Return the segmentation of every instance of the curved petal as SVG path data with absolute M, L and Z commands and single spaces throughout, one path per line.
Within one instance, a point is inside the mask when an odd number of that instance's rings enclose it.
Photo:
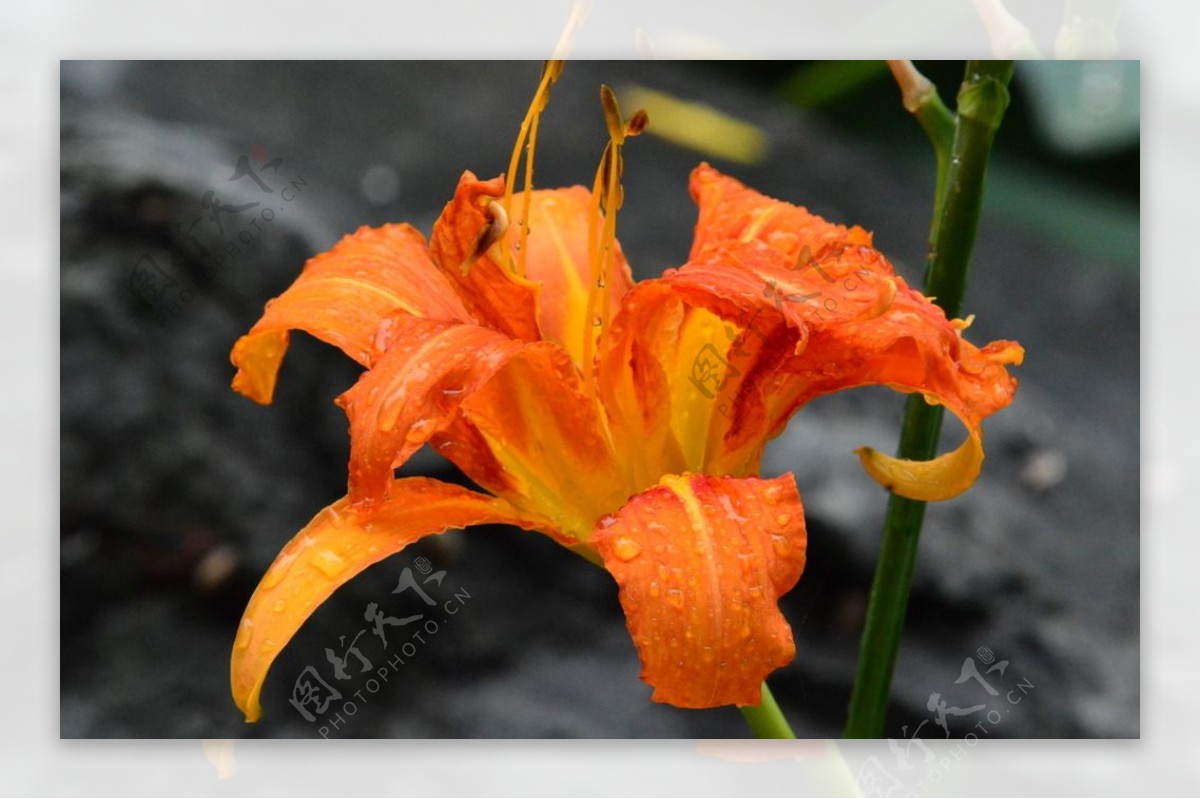
M 757 367 L 777 367 L 786 356 L 804 347 L 814 327 L 836 322 L 818 301 L 830 295 L 825 275 L 839 281 L 854 280 L 854 291 L 841 291 L 841 310 L 852 319 L 870 318 L 887 310 L 897 286 L 885 259 L 865 246 L 830 255 L 813 269 L 794 270 L 781 255 L 758 242 L 708 251 L 705 261 L 666 272 L 662 279 L 643 281 L 630 293 L 603 342 L 599 362 L 600 384 L 614 427 L 637 447 L 641 441 L 655 441 L 655 453 L 662 452 L 658 474 L 687 470 L 740 475 L 758 470 L 756 458 L 739 450 L 739 458 L 724 458 L 727 436 L 738 433 L 740 446 L 757 432 L 759 449 L 767 437 L 757 428 L 739 421 L 739 389 Z M 672 441 L 658 443 L 669 429 Z
M 342 239 L 333 249 L 308 260 L 300 276 L 282 295 L 267 303 L 264 314 L 249 332 L 235 343 L 230 359 L 238 369 L 232 384 L 235 390 L 260 403 L 271 403 L 277 374 L 288 345 L 289 330 L 299 329 L 341 349 L 350 357 L 366 367 L 370 363 L 376 330 L 383 318 L 399 309 L 415 316 L 462 322 L 471 321 L 466 309 L 431 260 L 422 234 L 407 224 L 394 224 L 376 228 L 364 227 Z
M 872 235 L 858 226 L 849 227 L 833 224 L 801 207 L 770 198 L 721 173 L 705 162 L 693 170 L 689 183 L 690 194 L 699 207 L 699 217 L 688 262 L 700 261 L 709 252 L 757 242 L 780 254 L 789 265 L 811 259 L 819 262 L 841 248 L 862 246 L 871 247 Z
M 872 478 L 889 491 L 911 499 L 923 501 L 938 501 L 952 498 L 968 490 L 979 475 L 984 457 L 981 433 L 971 429 L 965 442 L 957 449 L 928 461 L 914 461 L 889 456 L 867 447 L 856 450 L 865 469 Z
M 643 667 L 642 679 L 654 687 L 653 700 L 689 708 L 760 704 L 760 685 L 770 672 L 790 663 L 796 653 L 791 631 L 776 602 L 797 583 L 805 565 L 806 533 L 803 512 L 792 474 L 769 480 L 754 478 L 720 478 L 704 475 L 666 476 L 660 484 L 633 497 L 616 515 L 600 519 L 592 539 L 620 588 L 620 600 Z
M 577 367 L 563 349 L 547 341 L 524 346 L 490 380 L 462 402 L 462 414 L 474 438 L 455 438 L 456 447 L 438 447 L 467 474 L 491 489 L 497 469 L 505 475 L 508 486 L 494 489 L 518 508 L 527 508 L 551 520 L 555 526 L 586 543 L 597 518 L 624 503 L 635 491 L 627 470 L 629 463 L 616 457 L 596 398 L 584 389 Z
M 587 240 L 591 193 L 580 185 L 566 189 L 533 191 L 530 204 L 530 225 L 527 243 L 526 277 L 542 284 L 539 300 L 538 319 L 543 338 L 559 343 L 578 364 L 582 364 L 585 335 L 594 334 L 593 320 L 587 318 L 588 296 L 595 291 L 589 265 Z M 632 276 L 619 243 L 614 241 L 614 264 L 608 283 L 608 295 L 611 314 L 616 313 L 624 296 L 633 286 Z M 518 227 L 514 225 L 510 236 L 516 239 Z M 522 195 L 516 195 L 515 204 L 520 204 Z
M 510 336 L 527 341 L 542 339 L 558 342 L 580 363 L 584 334 L 591 327 L 586 315 L 588 294 L 594 280 L 590 277 L 587 238 L 591 194 L 582 187 L 533 191 L 530 197 L 530 214 L 524 277 L 520 277 L 504 259 L 500 246 L 490 246 L 488 233 L 497 224 L 487 205 L 503 197 L 505 184 L 502 177 L 481 181 L 469 171 L 462 176 L 455 194 L 434 226 L 431 247 L 435 260 L 475 316 L 487 325 Z M 614 313 L 632 283 L 630 271 L 617 245 L 615 273 L 610 277 L 609 297 Z M 513 253 L 519 249 L 522 194 L 516 194 L 504 234 Z M 480 244 L 489 246 L 479 253 Z
M 479 326 L 435 321 L 398 313 L 381 323 L 379 332 L 382 354 L 353 387 L 340 396 L 336 402 L 346 411 L 350 423 L 351 453 L 349 472 L 349 495 L 355 504 L 372 504 L 386 499 L 393 472 L 434 435 L 443 431 L 456 419 L 461 403 L 494 375 L 524 344 L 493 330 Z
M 504 501 L 431 479 L 411 478 L 395 481 L 391 491 L 394 501 L 372 515 L 357 514 L 345 497 L 322 511 L 285 546 L 263 578 L 246 607 L 235 641 L 231 661 L 231 683 L 233 698 L 250 723 L 261 717 L 260 692 L 267 673 L 274 659 L 318 606 L 338 588 L 368 567 L 426 536 L 478 524 L 511 524 L 527 529 L 547 529 L 545 523 L 523 516 Z
M 643 282 L 628 296 L 601 352 L 602 383 L 624 389 L 624 404 L 645 397 L 660 402 L 631 365 L 632 340 L 651 352 L 665 376 L 675 406 L 689 406 L 690 422 L 673 413 L 672 423 L 688 470 L 739 475 L 756 472 L 765 442 L 782 431 L 792 413 L 814 397 L 847 388 L 876 384 L 906 392 L 917 391 L 952 410 L 968 427 L 968 440 L 960 453 L 919 468 L 873 452 L 863 453 L 869 472 L 900 494 L 949 498 L 971 484 L 982 460 L 979 426 L 983 418 L 1010 403 L 1017 384 L 1004 367 L 1021 361 L 1022 349 L 1011 341 L 996 341 L 979 350 L 961 337 L 967 323 L 947 319 L 938 307 L 903 282 L 882 255 L 865 244 L 868 233 L 832 226 L 802 210 L 760 196 L 705 167 L 693 178 L 693 190 L 703 204 L 693 261 L 680 270 L 669 270 L 661 280 Z M 660 320 L 680 318 L 671 333 Z

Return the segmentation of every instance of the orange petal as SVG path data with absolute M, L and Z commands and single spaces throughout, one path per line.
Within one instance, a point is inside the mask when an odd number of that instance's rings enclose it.
M 849 228 L 831 223 L 801 207 L 767 197 L 704 163 L 693 170 L 689 185 L 691 196 L 699 207 L 699 216 L 689 262 L 701 261 L 708 252 L 756 242 L 764 245 L 783 256 L 790 265 L 809 258 L 821 261 L 840 248 L 864 246 L 871 247 L 872 235 L 858 226 Z
M 679 473 L 688 469 L 674 424 L 700 415 L 704 411 L 698 404 L 684 409 L 687 416 L 674 413 L 674 397 L 685 396 L 681 388 L 671 381 L 671 354 L 679 351 L 677 345 L 683 318 L 682 304 L 672 296 L 661 281 L 645 281 L 628 294 L 622 309 L 605 333 L 597 359 L 598 380 L 595 385 L 607 412 L 607 420 L 619 458 L 634 467 L 634 492 L 656 483 L 662 474 Z
M 299 329 L 337 347 L 364 366 L 370 363 L 376 330 L 381 320 L 398 309 L 416 316 L 464 322 L 471 321 L 466 309 L 431 261 L 423 235 L 409 225 L 396 224 L 375 228 L 364 227 L 342 239 L 334 248 L 309 260 L 297 280 L 281 295 L 268 303 L 261 319 L 235 343 L 230 359 L 238 369 L 232 388 L 259 403 L 271 403 L 278 370 L 288 346 L 289 330 Z
M 380 324 L 381 356 L 353 387 L 338 398 L 350 421 L 351 447 L 349 494 L 354 503 L 371 503 L 384 500 L 394 471 L 434 435 L 445 430 L 457 416 L 460 404 L 495 374 L 524 345 L 498 332 L 479 326 L 434 321 L 397 313 Z
M 628 296 L 602 350 L 600 382 L 623 390 L 616 398 L 626 419 L 637 419 L 630 402 L 662 402 L 662 389 L 652 390 L 631 366 L 632 341 L 640 341 L 666 375 L 672 407 L 671 422 L 688 470 L 739 475 L 756 472 L 765 442 L 781 432 L 793 412 L 816 396 L 856 386 L 883 384 L 901 391 L 919 391 L 945 405 L 968 426 L 969 440 L 960 453 L 931 467 L 891 464 L 886 456 L 869 453 L 876 477 L 893 472 L 895 490 L 949 497 L 972 482 L 982 459 L 978 428 L 983 418 L 1010 403 L 1017 383 L 1004 367 L 1021 361 L 1020 346 L 1000 340 L 979 350 L 961 337 L 965 322 L 947 320 L 942 311 L 896 276 L 888 260 L 869 246 L 866 232 L 831 225 L 799 208 L 767 198 L 704 166 L 693 175 L 693 191 L 702 205 L 692 263 L 655 281 L 644 281 Z M 902 476 L 927 478 L 924 489 Z M 642 368 L 639 374 L 654 376 L 654 370 Z
M 425 477 L 397 480 L 390 489 L 394 501 L 372 515 L 357 514 L 345 497 L 322 511 L 285 546 L 259 584 L 244 613 L 234 645 L 231 663 L 232 696 L 250 723 L 261 717 L 260 692 L 270 665 L 304 622 L 336 589 L 373 564 L 428 535 L 479 524 L 510 524 L 529 529 L 545 529 L 545 523 L 524 517 L 504 501 Z
M 494 220 L 487 212 L 488 204 L 504 196 L 504 177 L 481 181 L 469 170 L 461 176 L 454 195 L 434 225 L 430 243 L 433 259 L 471 312 L 481 323 L 515 338 L 527 341 L 538 340 L 539 334 L 536 317 L 537 285 L 511 273 L 507 265 L 500 264 L 478 250 Z
M 784 350 L 800 348 L 813 325 L 828 322 L 825 301 L 835 292 L 844 318 L 865 319 L 887 311 L 896 288 L 892 267 L 881 254 L 867 246 L 870 237 L 862 231 L 829 224 L 806 211 L 759 195 L 703 166 L 694 173 L 692 189 L 702 204 L 692 262 L 680 270 L 668 270 L 661 280 L 642 281 L 626 299 L 600 351 L 601 380 L 610 409 L 621 408 L 615 427 L 639 427 L 638 403 L 649 415 L 664 407 L 683 465 L 674 463 L 673 450 L 664 445 L 659 465 L 666 472 L 688 470 L 740 475 L 757 472 L 757 457 L 745 451 L 715 467 L 736 419 L 733 410 L 740 386 L 760 361 L 778 362 Z M 658 418 L 625 437 L 637 442 L 661 435 L 666 425 Z M 631 365 L 636 340 L 651 355 L 636 374 Z M 649 384 L 662 382 L 657 373 L 666 373 L 666 389 Z M 753 443 L 760 453 L 764 437 Z
M 439 449 L 474 479 L 488 480 L 499 466 L 511 486 L 497 491 L 519 508 L 530 508 L 582 541 L 589 539 L 596 518 L 623 504 L 635 490 L 626 471 L 627 464 L 616 457 L 605 428 L 598 400 L 585 391 L 577 368 L 563 349 L 547 341 L 527 345 L 461 404 L 464 417 L 486 446 L 490 457 L 472 451 L 469 441 L 455 440 L 467 446 Z
M 539 300 L 538 319 L 543 338 L 557 342 L 566 349 L 576 363 L 582 364 L 585 335 L 594 334 L 593 320 L 587 318 L 588 297 L 595 289 L 589 266 L 587 239 L 591 193 L 582 187 L 577 186 L 567 189 L 534 191 L 531 198 L 530 229 L 527 244 L 526 277 L 542 284 Z M 614 261 L 608 284 L 610 312 L 615 315 L 623 297 L 634 285 L 630 270 L 618 243 L 614 243 Z M 515 224 L 509 234 L 515 238 L 519 229 Z M 513 204 L 520 208 L 521 197 L 518 193 Z
M 587 297 L 593 282 L 589 270 L 587 240 L 590 193 L 582 187 L 535 191 L 531 194 L 529 229 L 524 277 L 517 276 L 510 265 L 502 261 L 500 246 L 478 253 L 482 233 L 494 222 L 486 207 L 504 195 L 504 178 L 481 181 L 469 171 L 461 178 L 455 195 L 434 226 L 431 249 L 444 274 L 456 287 L 471 312 L 485 324 L 512 337 L 528 341 L 543 339 L 559 342 L 579 363 L 584 335 L 591 322 L 586 319 Z M 610 299 L 614 312 L 633 281 L 618 245 L 614 272 L 610 279 Z M 516 194 L 505 232 L 510 247 L 515 251 L 519 241 L 522 194 Z
M 865 448 L 859 452 L 865 467 L 873 479 L 904 497 L 929 501 L 950 499 L 968 489 L 978 476 L 984 457 L 981 426 L 983 419 L 1012 402 L 1018 383 L 1005 366 L 1022 362 L 1023 350 L 1012 341 L 995 341 L 980 349 L 962 338 L 960 326 L 947 320 L 942 310 L 898 279 L 896 296 L 889 312 L 877 318 L 846 325 L 831 325 L 812 331 L 806 351 L 785 359 L 779 369 L 794 381 L 769 393 L 758 392 L 764 413 L 761 424 L 767 430 L 781 430 L 795 410 L 814 398 L 843 389 L 869 385 L 884 385 L 902 392 L 920 392 L 928 401 L 944 404 L 967 428 L 967 439 L 958 449 L 927 462 L 903 461 Z
M 772 480 L 721 478 L 704 475 L 667 476 L 662 483 L 635 496 L 616 515 L 600 519 L 592 539 L 619 586 L 621 603 L 643 667 L 642 679 L 654 687 L 653 700 L 689 708 L 759 704 L 761 683 L 772 670 L 788 665 L 796 653 L 790 629 L 776 602 L 797 583 L 805 565 L 806 536 L 803 512 L 791 473 Z

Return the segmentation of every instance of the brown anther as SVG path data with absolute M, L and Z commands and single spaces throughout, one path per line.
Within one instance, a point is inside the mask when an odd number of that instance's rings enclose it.
M 625 136 L 630 137 L 639 135 L 649 125 L 649 118 L 647 112 L 643 109 L 638 109 L 626 123 L 625 130 Z
M 508 217 L 504 207 L 501 203 L 494 200 L 489 200 L 484 211 L 488 221 L 481 230 L 477 238 L 471 255 L 460 267 L 463 274 L 467 274 L 475 262 L 486 254 L 491 247 L 504 236 L 508 226 Z
M 610 138 L 614 144 L 621 144 L 625 136 L 625 126 L 620 111 L 618 102 L 615 93 L 606 85 L 602 84 L 600 88 L 601 101 Z

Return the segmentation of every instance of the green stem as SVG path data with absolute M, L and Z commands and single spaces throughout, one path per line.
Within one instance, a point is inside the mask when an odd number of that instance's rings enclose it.
M 939 168 L 939 183 L 925 272 L 925 290 L 952 319 L 959 314 L 981 209 L 986 170 L 994 138 L 1008 104 L 1008 86 L 1013 70 L 1013 61 L 969 61 L 959 93 L 951 154 L 943 179 Z M 871 591 L 845 733 L 846 738 L 877 738 L 882 736 L 894 668 L 905 620 L 920 533 L 926 504 L 891 494 L 888 502 L 882 546 Z M 898 455 L 905 459 L 928 460 L 935 456 L 944 408 L 929 405 L 916 393 L 906 403 Z
M 754 706 L 744 706 L 740 708 L 746 721 L 757 738 L 764 739 L 795 739 L 795 736 L 774 698 L 765 680 L 762 685 L 762 696 L 760 705 Z

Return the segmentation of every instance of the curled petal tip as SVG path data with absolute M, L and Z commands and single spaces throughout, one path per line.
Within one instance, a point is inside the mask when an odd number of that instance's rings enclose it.
M 242 711 L 245 717 L 245 721 L 247 724 L 256 723 L 261 719 L 262 712 L 260 704 L 256 701 L 255 701 L 253 706 L 239 707 Z
M 917 501 L 941 501 L 953 498 L 969 489 L 978 477 L 984 457 L 980 436 L 973 431 L 959 448 L 929 461 L 916 461 L 892 457 L 866 446 L 855 450 L 869 476 L 892 493 Z

